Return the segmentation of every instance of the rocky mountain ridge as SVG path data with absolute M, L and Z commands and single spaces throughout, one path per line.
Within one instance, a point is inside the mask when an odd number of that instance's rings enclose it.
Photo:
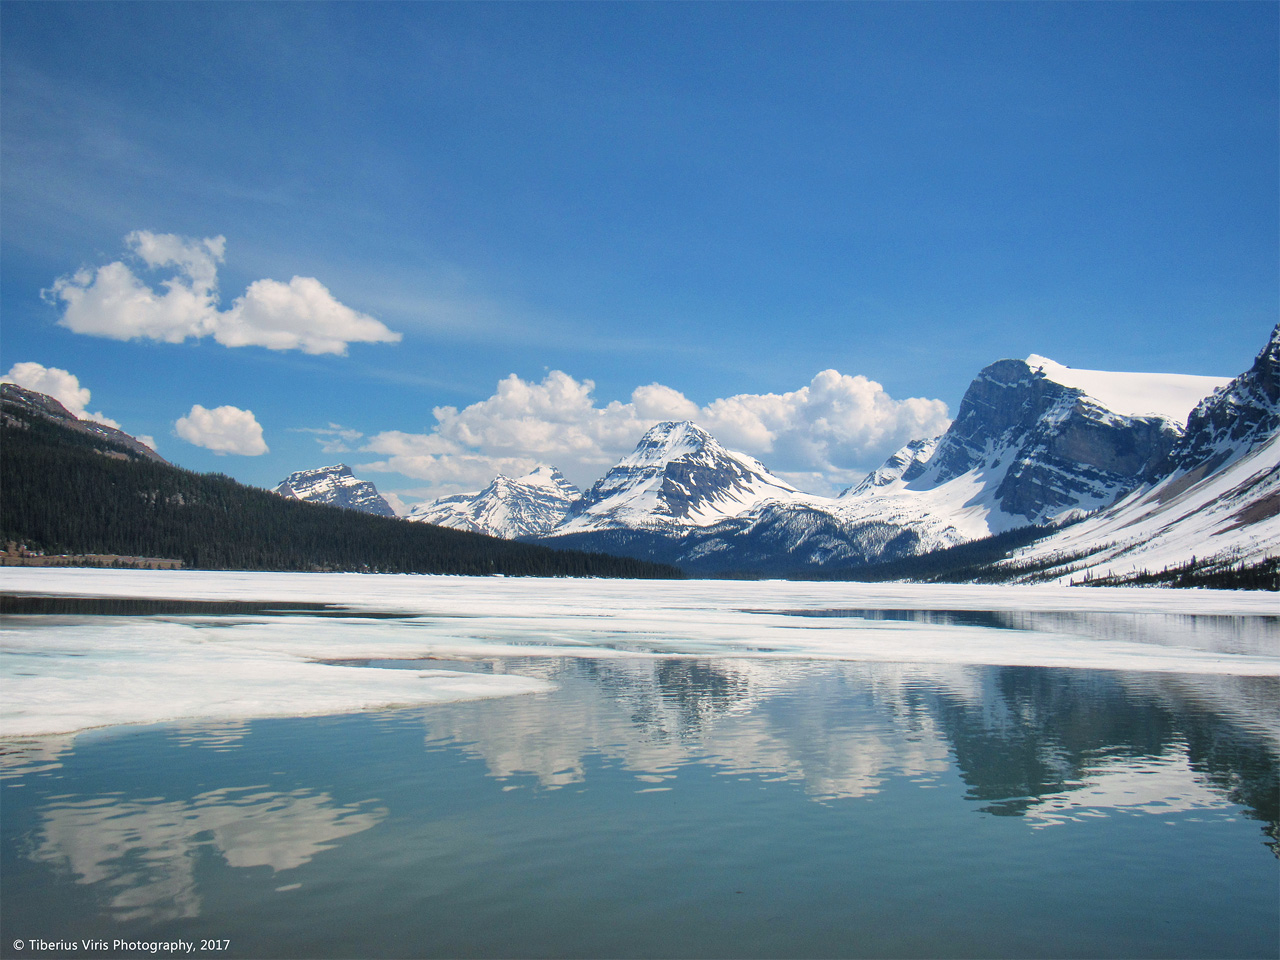
M 126 448 L 138 457 L 160 463 L 168 462 L 154 450 L 134 437 L 118 429 L 97 422 L 76 417 L 62 403 L 51 397 L 9 382 L 0 383 L 0 397 L 5 425 L 21 427 L 24 417 L 34 416 L 54 422 L 88 436 L 97 437 Z
M 396 517 L 395 512 L 371 482 L 357 479 L 345 463 L 294 472 L 274 488 L 273 492 L 283 497 L 344 508 L 386 517 Z
M 426 522 L 511 539 L 539 537 L 549 532 L 566 519 L 571 505 L 581 497 L 581 492 L 554 467 L 541 466 L 519 479 L 499 475 L 484 490 L 474 493 L 449 496 L 415 507 L 405 519 L 413 522 Z
M 1049 537 L 1016 552 L 1005 565 L 1038 565 L 1041 577 L 1055 577 L 1065 582 L 1087 578 L 1125 578 L 1194 563 L 1207 572 L 1280 556 L 1280 324 L 1249 370 L 1202 400 L 1189 415 L 1185 432 L 1168 455 L 1147 473 L 1142 484 L 1110 506 Z

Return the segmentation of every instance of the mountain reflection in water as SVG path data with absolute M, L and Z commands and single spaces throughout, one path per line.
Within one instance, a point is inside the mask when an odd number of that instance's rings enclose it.
M 637 774 L 663 777 L 691 762 L 708 763 L 727 774 L 759 773 L 800 781 L 817 800 L 873 795 L 890 776 L 930 777 L 954 766 L 980 812 L 1021 816 L 1051 799 L 1059 809 L 1074 796 L 1095 811 L 1155 802 L 1133 789 L 1109 797 L 1091 787 L 1132 767 L 1150 784 L 1160 771 L 1168 795 L 1156 799 L 1174 809 L 1208 789 L 1262 821 L 1275 850 L 1280 784 L 1280 682 L 1274 678 L 1162 675 L 1020 667 L 874 665 L 724 659 L 602 660 L 531 658 L 503 668 L 553 681 L 562 688 L 557 694 L 441 706 L 427 715 L 428 740 L 458 743 L 485 760 L 492 775 L 507 781 L 531 776 L 545 789 L 583 781 L 584 759 L 594 754 L 621 761 Z
M 838 813 L 851 799 L 873 799 L 891 787 L 954 793 L 950 807 L 1051 828 L 1092 818 L 1197 811 L 1228 819 L 1241 812 L 1263 823 L 1264 842 L 1278 853 L 1280 735 L 1276 715 L 1280 684 L 1275 678 L 1165 675 L 1039 668 L 865 664 L 765 659 L 526 657 L 480 660 L 454 667 L 535 676 L 557 684 L 552 692 L 318 721 L 305 719 L 161 726 L 133 738 L 110 733 L 80 739 L 10 741 L 0 755 L 5 782 L 33 789 L 7 793 L 7 806 L 31 804 L 20 842 L 6 835 L 6 849 L 71 881 L 101 890 L 102 908 L 120 922 L 169 922 L 202 915 L 201 866 L 211 855 L 232 868 L 269 868 L 279 891 L 293 889 L 290 873 L 340 847 L 350 856 L 389 823 L 420 840 L 378 840 L 407 864 L 441 806 L 434 791 L 460 789 L 445 779 L 422 779 L 423 748 L 397 746 L 393 754 L 376 760 L 366 754 L 383 727 L 402 732 L 426 724 L 425 753 L 484 765 L 485 780 L 538 801 L 569 786 L 591 798 L 600 778 L 630 779 L 632 794 L 680 789 L 695 771 L 762 784 L 789 782 Z M 185 778 L 163 776 L 172 764 L 196 771 Z M 450 801 L 461 809 L 483 800 L 473 784 L 471 799 Z M 420 669 L 420 661 L 375 664 Z M 343 731 L 342 748 L 329 739 L 335 730 Z

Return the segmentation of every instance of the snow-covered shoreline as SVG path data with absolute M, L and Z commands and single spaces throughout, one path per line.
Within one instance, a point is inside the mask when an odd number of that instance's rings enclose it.
M 759 580 L 654 580 L 474 577 L 401 574 L 313 573 L 235 571 L 174 571 L 0 567 L 0 592 L 32 595 L 244 601 L 284 601 L 330 603 L 358 609 L 440 613 L 442 604 L 503 604 L 518 600 L 591 608 L 592 603 L 616 598 L 643 606 L 672 605 L 742 604 L 780 609 L 846 607 L 873 609 L 933 609 L 1153 613 L 1231 616 L 1280 616 L 1275 595 L 1266 592 L 1134 587 L 1076 587 L 1060 585 L 998 585 Z

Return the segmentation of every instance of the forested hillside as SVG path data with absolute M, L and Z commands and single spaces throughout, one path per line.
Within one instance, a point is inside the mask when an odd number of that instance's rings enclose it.
M 120 554 L 181 559 L 186 567 L 206 569 L 367 571 L 374 572 L 661 578 L 681 576 L 675 568 L 625 558 L 548 548 L 297 501 L 243 485 L 221 474 L 198 474 L 144 458 L 109 439 L 79 432 L 6 402 L 0 438 L 0 542 L 11 541 L 45 553 Z

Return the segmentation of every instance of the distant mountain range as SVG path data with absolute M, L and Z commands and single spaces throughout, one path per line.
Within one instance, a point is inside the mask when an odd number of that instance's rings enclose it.
M 417 525 L 355 509 L 339 509 L 243 485 L 221 474 L 199 474 L 169 465 L 146 445 L 112 428 L 79 419 L 50 397 L 5 382 L 0 390 L 0 542 L 23 558 L 62 556 L 67 563 L 119 563 L 115 558 L 164 558 L 195 569 L 285 570 L 649 578 L 681 576 L 679 571 L 638 560 L 560 550 L 429 525 Z M 299 491 L 335 497 L 361 489 L 359 480 L 337 485 L 320 476 L 298 483 Z
M 751 457 L 726 449 L 709 434 L 690 422 L 663 422 L 648 430 L 635 449 L 581 497 L 549 466 L 517 480 L 500 477 L 478 494 L 458 495 L 416 507 L 410 519 L 578 549 L 596 550 L 677 564 L 689 572 L 712 574 L 829 575 L 876 563 L 907 558 L 1027 527 L 1044 526 L 1044 536 L 1004 564 L 1011 577 L 1021 565 L 1036 567 L 1038 577 L 1120 576 L 1181 564 L 1255 564 L 1280 554 L 1280 493 L 1277 489 L 1277 329 L 1251 369 L 1233 380 L 1198 376 L 1077 370 L 1040 356 L 998 361 L 981 370 L 964 395 L 955 420 L 941 437 L 914 440 L 837 499 L 801 493 Z
M 497 477 L 480 493 L 449 496 L 415 507 L 407 517 L 408 521 L 431 523 L 511 539 L 539 537 L 550 532 L 563 520 L 571 504 L 580 499 L 582 493 L 554 468 L 543 466 L 520 478 Z
M 591 488 L 582 493 L 549 465 L 517 478 L 497 477 L 483 490 L 419 505 L 401 522 L 371 482 L 356 479 L 346 464 L 294 472 L 270 494 L 176 470 L 145 444 L 119 430 L 77 418 L 51 397 L 3 384 L 5 536 L 51 548 L 182 557 L 187 564 L 277 569 L 597 570 L 615 575 L 664 575 L 641 563 L 634 574 L 586 554 L 606 554 L 677 566 L 688 573 L 712 575 L 924 578 L 942 570 L 958 578 L 1116 582 L 1231 583 L 1212 579 L 1231 571 L 1266 570 L 1273 586 L 1280 575 L 1280 325 L 1248 371 L 1233 379 L 1072 369 L 1040 356 L 994 362 L 977 374 L 945 434 L 912 441 L 838 498 L 804 494 L 746 454 L 733 452 L 692 422 L 660 422 Z M 418 525 L 501 538 L 441 542 L 399 536 Z M 261 496 L 346 508 L 337 512 L 278 515 Z M 575 554 L 508 554 L 527 542 Z M 386 526 L 345 530 L 361 512 Z M 102 524 L 75 518 L 103 513 Z M 218 520 L 240 511 L 242 523 Z

